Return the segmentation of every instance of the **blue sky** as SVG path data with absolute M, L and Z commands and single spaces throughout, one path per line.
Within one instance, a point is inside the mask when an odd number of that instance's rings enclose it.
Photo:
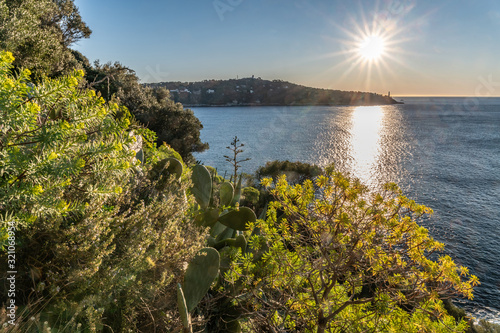
M 254 76 L 266 79 L 281 79 L 308 86 L 347 90 L 366 90 L 385 94 L 390 90 L 393 95 L 439 95 L 500 96 L 500 0 L 381 0 L 377 1 L 261 0 L 190 0 L 179 1 L 75 0 L 83 18 L 94 32 L 90 39 L 79 41 L 74 47 L 93 61 L 98 59 L 102 62 L 117 61 L 135 70 L 143 82 L 174 81 L 192 81 Z M 362 60 L 357 50 L 360 42 L 366 35 L 379 34 L 385 39 L 385 50 L 379 59 L 370 63 Z

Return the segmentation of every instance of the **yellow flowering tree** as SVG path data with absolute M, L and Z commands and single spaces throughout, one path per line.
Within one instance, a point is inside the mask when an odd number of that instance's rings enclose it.
M 126 109 L 120 108 L 115 104 L 108 105 L 91 90 L 82 90 L 77 87 L 83 76 L 83 71 L 76 71 L 71 75 L 53 80 L 47 79 L 38 85 L 29 84 L 29 70 L 24 70 L 16 77 L 10 74 L 13 57 L 10 52 L 2 52 L 0 60 L 0 159 L 0 196 L 3 200 L 0 210 L 3 216 L 8 219 L 17 219 L 19 223 L 26 224 L 33 221 L 37 218 L 81 209 L 95 196 L 108 196 L 120 190 L 121 183 L 126 180 L 135 152 L 124 148 L 134 139 L 128 135 L 127 128 L 130 123 Z M 119 111 L 122 117 L 115 117 Z
M 12 74 L 13 55 L 8 52 L 0 52 L 0 263 L 7 268 L 7 248 L 15 249 L 16 266 L 10 267 L 12 271 L 18 270 L 16 278 L 16 306 L 27 306 L 25 314 L 36 315 L 42 308 L 29 306 L 30 302 L 38 302 L 46 298 L 56 303 L 60 300 L 54 296 L 70 285 L 74 288 L 97 272 L 103 260 L 113 249 L 110 221 L 101 214 L 107 202 L 121 192 L 128 181 L 134 161 L 135 152 L 126 148 L 134 139 L 128 132 L 129 121 L 126 109 L 107 104 L 92 91 L 80 89 L 79 84 L 83 77 L 83 71 L 75 71 L 70 75 L 55 79 L 45 79 L 37 85 L 30 83 L 30 70 L 23 70 L 17 75 Z M 5 290 L 0 290 L 2 298 L 7 295 Z
M 231 284 L 233 308 L 248 315 L 247 325 L 254 330 L 316 332 L 465 332 L 468 324 L 462 320 L 458 322 L 445 311 L 442 299 L 458 296 L 472 298 L 472 288 L 479 283 L 475 276 L 469 275 L 467 268 L 457 266 L 449 256 L 437 254 L 443 249 L 443 244 L 430 237 L 427 229 L 416 224 L 419 219 L 433 211 L 406 198 L 395 184 L 387 184 L 383 193 L 372 194 L 360 182 L 330 168 L 326 174 L 294 186 L 288 184 L 284 175 L 280 177 L 271 191 L 275 199 L 269 206 L 266 219 L 249 224 L 249 230 L 253 230 L 249 240 L 250 251 L 240 257 L 225 275 L 226 283 Z M 272 179 L 264 179 L 263 184 L 270 187 L 273 183 Z

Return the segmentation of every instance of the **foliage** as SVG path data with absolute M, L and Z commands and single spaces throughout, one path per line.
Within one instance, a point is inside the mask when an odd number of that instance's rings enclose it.
M 90 37 L 91 31 L 83 21 L 73 0 L 2 0 L 0 3 L 0 49 L 12 51 L 16 59 L 13 65 L 17 68 L 29 68 L 33 73 L 33 77 L 39 80 L 44 74 L 53 77 L 70 73 L 78 64 L 72 52 L 69 47 L 78 40 Z
M 315 165 L 310 164 L 297 161 L 298 162 L 282 161 L 277 160 L 268 162 L 263 166 L 259 167 L 255 173 L 255 176 L 259 182 L 268 177 L 272 178 L 274 183 L 277 181 L 280 175 L 285 174 L 289 183 L 296 184 L 302 183 L 307 180 L 311 180 L 322 173 L 321 168 Z
M 395 184 L 388 184 L 382 194 L 370 194 L 365 186 L 333 170 L 318 177 L 315 184 L 309 180 L 300 185 L 290 186 L 282 175 L 272 192 L 276 200 L 269 205 L 267 219 L 248 224 L 249 229 L 259 230 L 248 241 L 253 251 L 266 250 L 261 260 L 255 261 L 253 254 L 243 255 L 231 264 L 231 269 L 224 278 L 240 291 L 232 299 L 236 307 L 245 311 L 249 317 L 248 322 L 256 330 L 276 331 L 285 330 L 328 332 L 390 331 L 397 332 L 414 332 L 427 331 L 438 332 L 465 331 L 467 324 L 464 320 L 458 322 L 447 314 L 440 299 L 460 295 L 472 298 L 472 287 L 478 283 L 477 277 L 468 274 L 466 267 L 457 267 L 449 256 L 431 257 L 444 248 L 442 244 L 432 239 L 425 228 L 419 226 L 415 220 L 432 211 L 404 197 Z M 273 179 L 265 179 L 264 184 L 268 187 Z
M 65 327 L 69 333 L 80 323 L 84 328 L 110 326 L 116 331 L 165 329 L 177 325 L 177 316 L 175 295 L 171 290 L 184 274 L 184 264 L 202 244 L 202 238 L 197 227 L 186 220 L 187 203 L 182 195 L 176 182 L 163 191 L 170 194 L 166 197 L 154 191 L 154 184 L 149 183 L 147 179 L 137 179 L 141 182 L 135 187 L 125 188 L 125 192 L 114 201 L 94 202 L 81 217 L 60 221 L 40 221 L 29 230 L 21 230 L 26 247 L 18 250 L 22 263 L 36 272 L 35 284 L 25 281 L 21 288 L 28 291 L 31 284 L 36 291 L 28 300 L 25 316 L 38 319 L 31 326 L 39 321 L 48 320 L 52 327 Z M 91 317 L 87 312 L 89 308 L 99 310 Z M 50 317 L 51 311 L 57 315 Z
M 167 180 L 151 176 L 151 165 L 142 165 L 133 159 L 136 153 L 132 148 L 137 135 L 130 135 L 130 115 L 127 109 L 112 103 L 107 104 L 91 90 L 78 89 L 83 72 L 56 79 L 44 79 L 37 86 L 28 82 L 29 71 L 24 71 L 17 77 L 11 76 L 10 64 L 14 59 L 10 53 L 2 52 L 0 56 L 0 155 L 0 212 L 2 217 L 1 240 L 5 245 L 7 221 L 16 221 L 16 260 L 23 268 L 16 277 L 18 316 L 17 332 L 35 332 L 52 329 L 59 332 L 100 331 L 107 327 L 114 331 L 170 331 L 179 324 L 176 304 L 175 285 L 182 280 L 185 264 L 202 245 L 203 231 L 189 222 L 191 202 L 186 194 L 190 181 L 172 176 Z M 0 252 L 0 264 L 6 268 L 6 252 L 3 248 Z M 7 299 L 5 285 L 0 290 L 1 299 Z M 155 153 L 160 157 L 169 151 Z M 161 191 L 156 190 L 161 179 Z
M 171 157 L 176 159 L 183 163 L 183 160 L 180 154 L 172 148 L 165 143 L 163 143 L 158 149 L 159 156 L 161 156 L 161 158 L 167 158 Z
M 144 104 L 146 101 L 144 97 L 140 92 L 140 86 L 138 83 L 138 78 L 133 70 L 124 66 L 118 62 L 101 64 L 98 60 L 91 64 L 85 56 L 81 54 L 79 54 L 78 58 L 86 73 L 85 77 L 89 86 L 93 89 L 100 92 L 103 97 L 107 100 L 111 100 L 112 96 L 117 94 L 120 88 L 124 86 L 128 87 L 129 90 L 134 90 L 135 95 L 137 100 L 133 107 L 137 107 L 141 104 Z
M 44 321 L 48 321 L 51 327 L 60 329 L 65 332 L 74 332 L 79 324 L 85 330 L 95 326 L 98 332 L 106 325 L 116 331 L 168 331 L 179 325 L 174 288 L 182 279 L 185 264 L 202 244 L 203 238 L 198 228 L 187 220 L 189 205 L 182 193 L 186 188 L 186 183 L 171 182 L 161 193 L 155 190 L 155 184 L 142 177 L 137 177 L 115 200 L 95 201 L 79 216 L 38 221 L 29 229 L 23 229 L 19 232 L 25 245 L 18 250 L 19 260 L 26 267 L 30 267 L 33 281 L 25 280 L 20 285 L 20 290 L 36 290 L 27 299 L 23 317 L 36 319 L 24 324 L 22 332 L 28 332 Z M 96 309 L 95 313 L 88 313 L 89 309 Z
M 256 205 L 258 203 L 260 194 L 259 190 L 258 190 L 253 187 L 246 187 L 242 189 L 243 195 L 243 197 L 245 201 L 253 205 Z
M 83 91 L 77 88 L 84 72 L 79 71 L 59 79 L 48 79 L 36 86 L 28 83 L 29 70 L 24 70 L 17 78 L 10 75 L 10 67 L 8 63 L 12 61 L 12 54 L 3 52 L 1 56 L 0 71 L 0 85 L 1 89 L 0 102 L 1 113 L 0 146 L 0 195 L 4 200 L 0 208 L 2 215 L 15 212 L 14 218 L 25 224 L 38 218 L 47 217 L 53 214 L 67 214 L 84 209 L 85 205 L 98 196 L 111 196 L 120 191 L 130 172 L 135 152 L 127 148 L 135 140 L 126 132 L 130 122 L 127 109 L 114 104 L 108 105 L 92 91 Z M 116 117 L 119 112 L 122 117 Z
M 115 95 L 130 111 L 136 118 L 141 123 L 157 134 L 156 142 L 158 146 L 166 143 L 181 155 L 184 160 L 188 163 L 194 162 L 192 152 L 200 152 L 208 149 L 208 144 L 200 141 L 200 131 L 203 127 L 200 121 L 196 118 L 191 110 L 183 108 L 181 104 L 172 102 L 168 91 L 164 89 L 154 89 L 141 86 L 135 72 L 118 63 L 109 63 L 102 65 L 97 62 L 92 66 L 84 66 L 87 73 L 86 78 L 90 86 L 99 91 L 109 100 Z

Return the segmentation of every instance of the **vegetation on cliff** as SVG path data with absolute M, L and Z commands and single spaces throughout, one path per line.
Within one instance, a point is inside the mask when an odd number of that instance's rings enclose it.
M 201 141 L 200 136 L 200 131 L 203 127 L 199 119 L 195 117 L 192 110 L 184 108 L 182 104 L 174 102 L 170 97 L 169 92 L 163 88 L 151 88 L 140 85 L 139 80 L 134 71 L 118 63 L 101 64 L 96 61 L 92 66 L 84 56 L 79 55 L 80 62 L 86 73 L 85 77 L 88 86 L 98 91 L 105 100 L 117 102 L 127 107 L 139 124 L 155 132 L 156 136 L 155 142 L 158 147 L 165 143 L 169 145 L 175 150 L 188 162 L 194 162 L 192 152 L 201 152 L 208 149 L 208 144 Z
M 332 169 L 322 171 L 288 163 L 275 167 L 311 174 L 296 185 L 289 185 L 284 177 L 270 170 L 275 177 L 261 180 L 271 197 L 258 216 L 254 210 L 240 205 L 244 195 L 246 202 L 258 204 L 257 190 L 242 190 L 241 177 L 233 184 L 201 165 L 187 166 L 180 155 L 165 145 L 156 149 L 154 132 L 136 126 L 127 108 L 97 96 L 94 90 L 82 88 L 84 73 L 80 70 L 57 79 L 43 79 L 37 85 L 29 82 L 29 69 L 12 76 L 12 53 L 2 52 L 0 58 L 0 105 L 2 110 L 0 182 L 1 196 L 0 263 L 5 266 L 10 259 L 8 249 L 15 248 L 16 292 L 13 298 L 7 286 L 0 289 L 3 299 L 14 299 L 16 325 L 10 324 L 7 309 L 0 317 L 6 331 L 14 332 L 56 331 L 61 332 L 167 332 L 179 330 L 190 332 L 193 328 L 215 332 L 295 330 L 325 332 L 370 330 L 377 333 L 394 330 L 446 332 L 467 330 L 467 321 L 449 315 L 440 299 L 461 295 L 470 298 L 477 279 L 445 255 L 432 259 L 431 254 L 442 249 L 417 222 L 420 215 L 430 213 L 429 209 L 405 198 L 395 185 L 388 184 L 385 193 L 371 194 L 364 186 Z
M 84 56 L 68 48 L 72 42 L 90 34 L 72 1 L 0 0 L 1 20 L 0 44 L 16 53 L 0 51 L 0 255 L 1 279 L 10 282 L 0 285 L 0 323 L 2 332 L 227 332 L 285 331 L 318 332 L 400 331 L 467 332 L 467 318 L 442 301 L 457 296 L 470 297 L 478 279 L 439 251 L 443 248 L 417 222 L 431 210 L 404 197 L 395 184 L 388 184 L 382 193 L 371 193 L 357 180 L 330 169 L 297 163 L 274 161 L 259 169 L 254 181 L 260 185 L 242 187 L 242 176 L 237 174 L 241 150 L 236 137 L 228 159 L 236 170 L 231 179 L 223 179 L 215 169 L 193 163 L 191 153 L 207 148 L 199 140 L 201 125 L 192 113 L 170 99 L 168 90 L 140 86 L 134 72 L 120 64 L 90 65 Z M 35 41 L 36 26 L 47 40 Z M 54 59 L 47 59 L 47 49 L 54 47 Z

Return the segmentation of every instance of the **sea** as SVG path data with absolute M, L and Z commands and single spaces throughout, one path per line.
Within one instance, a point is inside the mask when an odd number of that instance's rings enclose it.
M 209 143 L 209 150 L 194 155 L 203 164 L 216 167 L 221 175 L 230 175 L 232 168 L 223 156 L 231 152 L 227 149 L 235 135 L 243 145 L 241 159 L 252 158 L 241 164 L 240 172 L 253 173 L 268 161 L 279 160 L 300 161 L 324 167 L 333 163 L 340 170 L 348 172 L 375 189 L 387 182 L 396 182 L 408 197 L 433 209 L 433 216 L 424 222 L 433 237 L 445 244 L 445 254 L 450 254 L 457 264 L 467 266 L 472 274 L 477 275 L 481 283 L 475 290 L 473 300 L 457 299 L 456 303 L 477 319 L 483 319 L 500 324 L 500 98 L 460 97 L 398 97 L 404 104 L 379 106 L 235 107 L 197 107 L 192 109 L 203 125 L 201 140 Z

